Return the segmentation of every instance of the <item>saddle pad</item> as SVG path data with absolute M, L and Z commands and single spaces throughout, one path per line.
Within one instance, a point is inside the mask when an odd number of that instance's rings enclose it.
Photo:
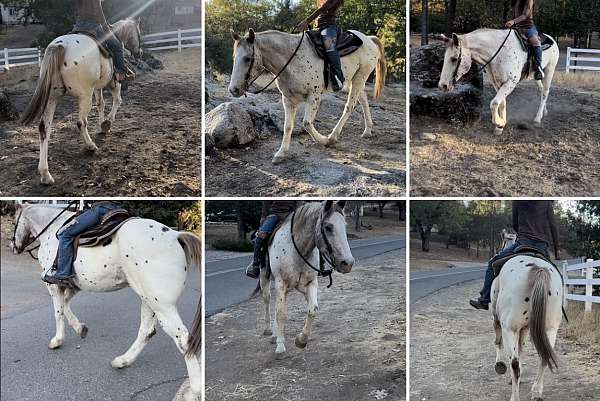
M 552 265 L 562 277 L 561 273 L 557 266 L 548 258 L 538 250 L 530 247 L 523 246 L 516 249 L 522 248 L 522 252 L 511 254 L 499 259 L 491 264 L 494 271 L 496 277 L 500 274 L 502 267 L 510 260 L 516 257 L 523 256 L 529 256 L 544 260 Z
M 93 33 L 83 30 L 74 30 L 69 33 L 74 34 L 81 34 L 89 37 L 95 41 L 102 55 L 107 58 L 112 58 L 112 55 L 110 51 L 99 41 Z
M 107 222 L 101 225 L 95 227 L 79 236 L 76 242 L 77 242 L 78 246 L 85 247 L 92 247 L 105 244 L 105 241 L 114 235 L 124 224 L 130 220 L 138 218 L 139 217 L 130 217 L 127 215 L 120 215 L 112 218 Z
M 358 50 L 362 45 L 363 41 L 351 31 L 345 31 L 338 28 L 337 47 L 340 57 L 343 57 L 351 54 Z M 319 58 L 326 60 L 326 53 L 324 45 L 323 37 L 320 30 L 312 30 L 306 32 L 315 49 Z
M 541 42 L 542 50 L 544 51 L 550 48 L 554 43 L 554 42 L 550 37 L 543 33 L 539 33 L 539 37 Z M 518 36 L 520 40 L 523 50 L 527 52 L 529 51 L 529 45 L 527 37 L 522 33 L 519 32 Z

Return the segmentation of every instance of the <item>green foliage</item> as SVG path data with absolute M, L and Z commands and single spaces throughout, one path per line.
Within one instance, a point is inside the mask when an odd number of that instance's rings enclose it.
M 576 211 L 568 211 L 564 219 L 569 228 L 562 236 L 565 248 L 574 256 L 582 256 L 596 260 L 600 259 L 600 201 L 582 201 L 577 202 Z
M 219 240 L 212 244 L 213 248 L 220 251 L 241 252 L 252 252 L 254 247 L 253 243 L 249 241 L 245 241 L 241 242 L 232 240 Z
M 168 226 L 189 229 L 194 229 L 192 228 L 181 227 L 179 219 L 180 213 L 188 209 L 198 210 L 198 202 L 194 201 L 154 200 L 135 200 L 129 201 L 120 201 L 119 204 L 130 212 L 130 214 L 141 217 L 155 220 Z
M 314 0 L 302 0 L 296 3 L 289 0 L 260 0 L 256 2 L 250 2 L 246 0 L 212 0 L 206 3 L 206 59 L 209 66 L 222 73 L 229 73 L 232 68 L 233 41 L 229 32 L 230 28 L 239 33 L 246 33 L 250 27 L 259 32 L 272 29 L 289 32 L 316 7 Z M 386 53 L 391 75 L 399 79 L 403 78 L 405 59 L 405 23 L 404 0 L 346 0 L 340 11 L 340 26 L 346 29 L 360 30 L 366 34 L 379 36 L 386 47 Z

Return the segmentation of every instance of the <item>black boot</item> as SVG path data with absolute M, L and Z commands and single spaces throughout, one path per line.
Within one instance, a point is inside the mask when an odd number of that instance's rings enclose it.
M 477 309 L 489 310 L 489 301 L 484 300 L 481 298 L 477 298 L 479 299 L 471 299 L 469 302 L 471 306 Z
M 255 258 L 252 263 L 248 265 L 245 272 L 247 276 L 256 279 L 259 277 L 260 273 L 260 261 Z
M 535 80 L 542 80 L 544 77 L 544 73 L 542 67 L 542 54 L 543 52 L 541 46 L 534 46 L 533 48 L 535 59 L 535 67 L 534 76 Z
M 327 51 L 326 53 L 330 68 L 330 74 L 331 86 L 334 92 L 339 92 L 343 88 L 345 80 L 342 69 L 340 56 L 337 50 L 333 50 L 331 51 Z

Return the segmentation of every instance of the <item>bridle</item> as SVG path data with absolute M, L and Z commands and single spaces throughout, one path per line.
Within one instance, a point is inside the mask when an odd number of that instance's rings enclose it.
M 313 270 L 317 272 L 318 276 L 329 277 L 329 283 L 326 288 L 330 288 L 333 284 L 332 279 L 332 274 L 335 268 L 335 257 L 333 248 L 326 234 L 325 229 L 323 216 L 320 217 L 320 234 L 324 244 L 326 252 L 322 254 L 317 239 L 316 244 L 321 257 L 321 262 L 318 268 L 309 262 L 299 249 L 295 240 L 294 231 L 294 223 L 296 212 L 295 210 L 292 215 L 290 229 L 292 242 L 296 251 L 303 261 L 307 265 Z M 334 212 L 342 212 L 334 205 L 331 206 L 335 208 Z M 324 267 L 326 263 L 330 266 L 328 268 Z
M 270 72 L 263 66 L 261 66 L 261 70 L 256 76 L 252 77 L 252 71 L 256 62 L 256 57 L 255 40 L 252 44 L 252 55 L 250 65 L 248 70 L 246 74 L 244 83 L 247 91 L 265 72 Z M 300 41 L 292 55 L 285 64 L 282 68 L 268 84 L 257 92 L 250 92 L 253 94 L 259 94 L 263 92 L 269 88 L 281 75 L 287 68 L 297 54 L 303 42 L 306 33 L 303 31 Z
M 47 231 L 49 227 L 55 223 L 62 214 L 66 212 L 69 208 L 77 203 L 77 201 L 71 201 L 66 208 L 65 208 L 46 225 L 36 236 L 32 238 L 30 234 L 28 237 L 28 241 L 25 241 L 25 243 L 18 247 L 16 243 L 16 235 L 20 220 L 23 214 L 22 208 L 18 215 L 13 232 L 12 243 L 14 248 L 18 254 L 22 254 L 23 252 L 27 252 L 33 259 L 38 260 L 38 258 L 34 256 L 32 252 L 40 247 L 40 244 L 34 247 L 29 249 L 25 249 L 36 241 Z

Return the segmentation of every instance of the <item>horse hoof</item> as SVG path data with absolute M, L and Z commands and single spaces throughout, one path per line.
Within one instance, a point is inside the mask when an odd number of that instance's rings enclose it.
M 532 397 L 532 401 L 543 401 L 543 398 L 539 397 Z
M 286 352 L 286 349 L 284 344 L 278 344 L 276 348 L 275 354 L 282 354 Z
M 368 138 L 372 136 L 372 132 L 369 128 L 369 130 L 364 130 L 361 136 L 361 138 Z
M 281 155 L 277 154 L 273 157 L 272 162 L 274 164 L 279 164 L 283 162 L 286 158 L 284 155 Z
M 88 329 L 86 325 L 82 325 L 79 335 L 82 339 L 86 337 L 88 333 Z
M 495 366 L 495 370 L 497 374 L 502 375 L 506 373 L 507 369 L 507 368 L 504 362 L 498 361 L 500 362 L 496 362 Z
M 263 335 L 266 336 L 271 336 L 272 334 L 272 330 L 268 329 L 266 329 L 263 331 Z
M 303 349 L 306 347 L 308 339 L 307 336 L 301 333 L 297 335 L 295 339 L 295 345 L 299 348 Z
M 50 349 L 58 349 L 62 344 L 54 339 L 53 339 L 49 342 L 48 347 Z
M 504 127 L 495 127 L 494 132 L 495 135 L 502 135 L 503 133 Z
M 101 123 L 101 131 L 106 134 L 110 132 L 111 126 L 112 125 L 110 120 L 105 120 L 105 121 Z
M 337 143 L 338 141 L 338 140 L 337 136 L 331 136 L 329 137 L 328 138 L 327 143 L 324 144 L 324 146 L 328 147 L 333 145 Z
M 128 366 L 128 364 L 124 361 L 119 358 L 121 357 L 118 357 L 111 361 L 111 366 L 116 369 L 121 369 Z
M 274 335 L 270 340 L 271 344 L 276 344 L 276 338 Z
M 54 180 L 52 176 L 48 173 L 46 174 L 41 176 L 41 184 L 44 185 L 53 185 L 55 181 Z

